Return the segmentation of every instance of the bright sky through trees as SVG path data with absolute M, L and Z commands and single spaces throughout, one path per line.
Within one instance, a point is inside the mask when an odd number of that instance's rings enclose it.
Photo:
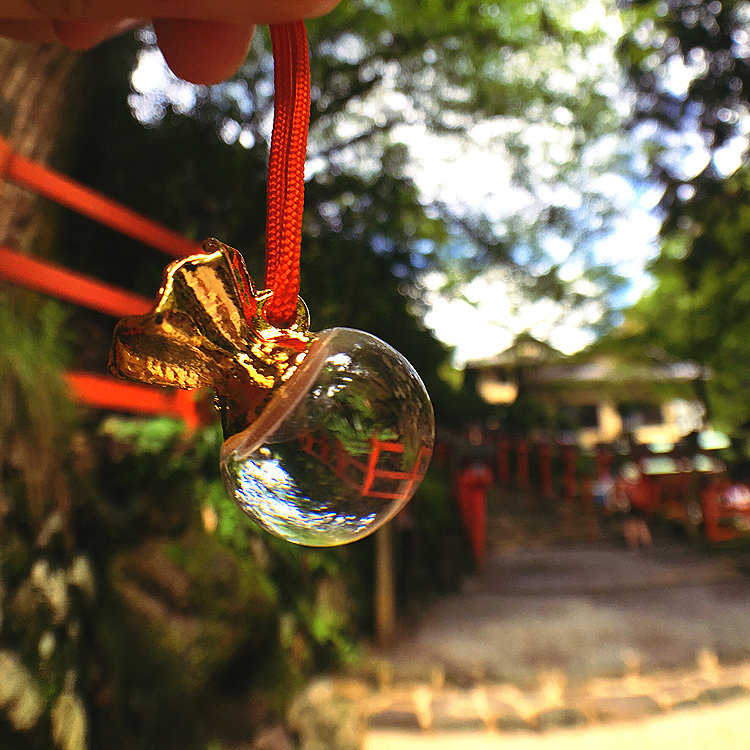
M 593 45 L 567 44 L 563 61 L 553 43 L 521 46 L 510 54 L 488 50 L 487 59 L 507 85 L 522 90 L 519 110 L 477 120 L 468 109 L 445 115 L 455 132 L 436 131 L 425 114 L 391 82 L 388 65 L 380 71 L 381 82 L 370 96 L 352 100 L 325 137 L 357 143 L 358 133 L 375 123 L 397 121 L 389 135 L 391 142 L 404 144 L 410 153 L 405 173 L 416 183 L 425 205 L 441 206 L 456 218 L 483 216 L 502 245 L 508 245 L 513 262 L 541 276 L 551 269 L 582 301 L 577 304 L 522 293 L 513 274 L 491 262 L 463 284 L 448 283 L 452 268 L 426 268 L 420 280 L 426 325 L 455 350 L 456 363 L 497 353 L 509 345 L 515 334 L 525 330 L 568 353 L 590 344 L 610 304 L 619 309 L 633 302 L 648 285 L 644 265 L 657 254 L 658 218 L 652 213 L 661 195 L 637 177 L 647 172 L 639 140 L 616 126 L 594 126 L 597 136 L 581 146 L 577 91 L 594 92 L 608 101 L 613 117 L 624 122 L 631 104 L 614 51 L 623 26 L 617 11 L 602 0 L 566 4 L 540 3 L 560 27 L 597 38 Z M 132 76 L 131 111 L 145 124 L 158 124 L 168 107 L 187 115 L 196 107 L 196 88 L 171 77 L 155 48 L 145 48 Z M 229 117 L 219 129 L 221 139 L 251 149 L 257 141 L 251 127 Z M 338 169 L 360 159 L 357 169 L 379 168 L 366 144 L 337 151 Z M 356 63 L 366 54 L 364 43 L 353 34 L 344 34 L 336 41 L 336 57 Z M 607 266 L 626 280 L 625 289 L 608 296 L 605 281 L 598 282 L 587 275 L 592 266 Z M 255 93 L 267 99 L 273 92 L 256 89 L 268 82 L 258 78 L 253 93 L 242 89 L 242 80 L 224 85 L 239 107 Z M 678 144 L 687 172 L 698 168 L 704 155 L 698 144 Z M 423 56 L 426 91 L 437 53 L 429 48 Z M 308 163 L 308 178 L 329 167 L 328 160 L 312 157 Z M 542 92 L 537 116 L 523 99 Z M 675 85 L 684 85 L 691 71 L 675 71 Z M 451 95 L 458 100 L 469 93 L 456 87 Z M 562 211 L 563 221 L 539 219 Z M 270 117 L 263 118 L 262 137 L 270 130 Z M 314 127 L 311 131 L 311 154 L 318 146 Z M 461 241 L 456 240 L 452 253 L 462 254 Z M 558 95 L 562 104 L 549 103 Z
M 517 294 L 512 279 L 500 269 L 490 269 L 467 284 L 460 296 L 442 294 L 440 274 L 425 278 L 429 308 L 425 321 L 446 344 L 455 347 L 455 362 L 460 365 L 469 360 L 491 356 L 508 347 L 519 332 L 526 331 L 566 353 L 577 351 L 594 341 L 592 326 L 602 317 L 602 303 L 594 300 L 571 310 L 548 299 L 530 301 Z M 414 178 L 426 194 L 433 198 L 439 195 L 446 201 L 484 207 L 500 223 L 503 214 L 518 213 L 529 210 L 528 197 L 510 185 L 508 160 L 501 148 L 486 146 L 480 133 L 487 125 L 480 125 L 470 141 L 457 142 L 443 137 L 431 138 L 425 134 L 409 138 L 410 149 L 414 159 Z M 623 304 L 633 303 L 650 283 L 644 267 L 657 253 L 656 237 L 661 223 L 653 211 L 661 193 L 656 190 L 639 190 L 626 180 L 611 176 L 611 188 L 620 203 L 622 214 L 594 248 L 596 261 L 614 267 L 629 282 Z M 562 277 L 586 294 L 588 281 L 580 277 L 582 269 L 567 243 L 552 236 L 544 248 L 562 268 Z
M 595 335 L 592 328 L 603 314 L 602 302 L 593 300 L 571 310 L 548 299 L 532 301 L 515 298 L 512 279 L 497 269 L 490 269 L 465 287 L 463 295 L 444 297 L 439 276 L 427 280 L 429 307 L 426 322 L 442 340 L 455 348 L 456 363 L 490 356 L 509 346 L 517 334 L 525 330 L 569 354 L 591 343 Z M 457 205 L 480 207 L 498 225 L 513 215 L 544 210 L 537 199 L 566 200 L 580 206 L 579 186 L 558 183 L 547 184 L 534 197 L 512 185 L 512 167 L 503 143 L 504 136 L 512 131 L 514 124 L 504 117 L 477 124 L 461 137 L 432 136 L 423 129 L 405 129 L 399 134 L 409 146 L 413 161 L 413 175 L 429 201 L 437 199 Z M 619 208 L 620 214 L 598 241 L 594 239 L 593 256 L 595 262 L 612 266 L 629 282 L 621 304 L 632 304 L 649 284 L 644 266 L 658 253 L 656 237 L 660 224 L 654 212 L 661 191 L 634 184 L 624 175 L 588 173 L 591 163 L 578 165 L 583 180 L 594 180 Z M 580 58 L 578 68 L 582 77 L 599 77 L 613 107 L 624 118 L 628 113 L 628 97 L 615 58 L 615 47 L 623 29 L 618 13 L 600 0 L 592 0 L 569 18 L 572 25 L 581 31 L 604 30 L 604 39 Z M 560 130 L 543 123 L 531 130 L 521 121 L 517 126 L 525 129 L 525 138 L 532 143 L 530 171 L 543 175 L 549 150 L 566 159 L 566 110 L 555 113 Z M 544 244 L 544 249 L 561 268 L 562 277 L 586 294 L 586 281 L 581 278 L 581 260 L 569 243 L 551 235 Z M 615 136 L 597 145 L 600 150 L 631 149 L 637 159 L 638 144 L 623 145 L 628 136 L 623 129 L 620 137 Z M 561 76 L 560 86 L 576 87 L 577 81 Z M 645 174 L 646 164 L 642 160 L 639 167 Z
M 493 269 L 467 285 L 461 297 L 447 298 L 441 294 L 439 278 L 428 283 L 430 307 L 426 320 L 442 339 L 456 348 L 457 362 L 490 356 L 509 345 L 517 333 L 525 330 L 569 354 L 594 340 L 592 326 L 601 314 L 601 305 L 593 301 L 571 310 L 545 299 L 536 301 L 515 301 L 512 280 Z M 510 186 L 508 162 L 502 148 L 489 146 L 492 121 L 478 125 L 460 145 L 431 142 L 429 137 L 414 138 L 409 144 L 415 161 L 417 181 L 430 195 L 451 195 L 451 201 L 483 206 L 491 217 L 499 205 L 507 213 L 527 211 L 523 193 Z M 611 230 L 594 243 L 593 260 L 613 266 L 628 282 L 622 306 L 632 305 L 653 282 L 645 269 L 659 252 L 658 240 L 661 218 L 656 210 L 663 188 L 609 174 L 597 179 L 609 181 L 607 188 L 618 199 L 621 212 Z M 697 128 L 663 133 L 652 122 L 622 133 L 620 138 L 629 143 L 639 163 L 639 169 L 644 175 L 649 168 L 639 150 L 644 144 L 658 142 L 663 150 L 661 157 L 686 182 L 702 172 L 711 161 L 717 174 L 726 178 L 740 168 L 747 147 L 750 124 L 747 117 L 736 134 L 712 152 Z M 571 16 L 571 22 L 583 31 L 598 27 L 606 32 L 606 41 L 593 49 L 587 59 L 592 70 L 603 62 L 614 69 L 609 79 L 610 93 L 624 117 L 633 98 L 616 71 L 615 47 L 624 28 L 618 14 L 599 0 L 594 0 Z M 658 72 L 661 87 L 680 99 L 686 97 L 691 83 L 706 72 L 706 60 L 695 55 L 686 62 L 676 54 Z M 553 237 L 544 245 L 547 252 L 563 266 L 562 277 L 575 285 L 581 270 L 569 246 Z M 646 44 L 654 30 L 647 23 L 633 32 L 637 40 L 641 33 Z M 684 184 L 679 197 L 687 200 L 692 186 Z M 531 168 L 542 171 L 540 164 Z M 495 215 L 496 222 L 504 217 Z

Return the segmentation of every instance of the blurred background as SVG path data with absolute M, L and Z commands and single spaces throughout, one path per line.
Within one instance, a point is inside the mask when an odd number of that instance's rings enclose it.
M 374 643 L 392 642 L 402 624 L 485 565 L 488 549 L 559 541 L 562 533 L 588 542 L 626 541 L 623 506 L 640 507 L 657 533 L 669 522 L 692 544 L 741 544 L 748 529 L 747 455 L 750 424 L 750 259 L 749 146 L 750 3 L 740 0 L 665 0 L 612 4 L 598 0 L 344 0 L 331 14 L 310 22 L 312 101 L 303 233 L 302 290 L 315 330 L 341 325 L 372 332 L 403 353 L 420 373 L 433 400 L 439 433 L 433 463 L 409 508 L 384 535 L 332 550 L 298 548 L 263 533 L 226 497 L 218 470 L 221 432 L 204 397 L 191 400 L 189 424 L 167 403 L 145 417 L 124 406 L 93 408 L 73 376 L 104 374 L 115 317 L 5 281 L 0 289 L 0 748 L 250 748 L 265 728 L 281 725 L 294 698 L 314 674 L 354 668 Z M 0 40 L 0 126 L 4 150 L 52 167 L 195 242 L 214 235 L 240 250 L 257 282 L 263 277 L 266 166 L 274 100 L 268 32 L 259 28 L 245 66 L 233 80 L 213 87 L 189 85 L 169 72 L 148 28 L 86 53 Z M 153 249 L 17 184 L 6 168 L 0 210 L 3 279 L 19 255 L 47 261 L 147 298 L 154 298 L 167 260 Z

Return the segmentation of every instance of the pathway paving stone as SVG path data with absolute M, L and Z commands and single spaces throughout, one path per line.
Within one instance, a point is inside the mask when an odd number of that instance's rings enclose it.
M 726 702 L 750 695 L 750 691 L 746 685 L 724 685 L 706 689 L 699 694 L 696 699 L 700 703 L 709 703 L 713 704 Z
M 502 732 L 514 732 L 529 729 L 529 724 L 522 717 L 517 709 L 508 701 L 489 694 L 485 691 L 486 708 L 488 721 L 491 727 Z
M 431 716 L 430 729 L 437 731 L 478 731 L 487 729 L 485 717 L 481 715 L 470 694 L 463 696 L 440 697 L 433 700 L 431 708 Z
M 590 708 L 596 721 L 616 721 L 640 719 L 646 716 L 660 713 L 662 709 L 658 702 L 652 697 L 647 695 L 636 695 L 632 696 L 612 697 L 601 697 L 592 699 Z
M 416 710 L 398 706 L 394 706 L 371 713 L 367 717 L 367 727 L 373 729 L 388 729 L 411 730 L 416 731 L 422 729 L 418 714 Z
M 548 731 L 554 729 L 575 727 L 584 725 L 588 723 L 588 719 L 585 713 L 581 709 L 566 707 L 548 709 L 537 715 L 532 725 L 539 731 Z

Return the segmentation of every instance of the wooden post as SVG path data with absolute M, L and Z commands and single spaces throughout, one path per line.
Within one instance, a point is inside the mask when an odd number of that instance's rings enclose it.
M 577 451 L 575 447 L 571 446 L 566 446 L 563 450 L 562 456 L 563 458 L 563 474 L 564 496 L 566 501 L 571 502 L 576 499 L 577 493 L 576 471 L 577 455 Z
M 375 591 L 375 629 L 377 641 L 380 645 L 388 645 L 392 640 L 395 632 L 396 620 L 394 568 L 392 531 L 391 524 L 387 523 L 376 532 Z
M 540 483 L 541 494 L 545 498 L 551 498 L 553 494 L 552 462 L 551 449 L 548 442 L 541 442 L 538 449 L 539 461 Z
M 528 490 L 530 486 L 529 467 L 529 447 L 526 438 L 520 438 L 517 442 L 516 446 L 517 450 L 517 479 L 518 487 L 523 490 Z
M 594 481 L 592 477 L 583 477 L 581 480 L 581 499 L 585 509 L 589 510 L 593 509 L 593 485 Z
M 510 440 L 506 437 L 501 437 L 498 442 L 498 479 L 501 484 L 505 486 L 510 485 Z

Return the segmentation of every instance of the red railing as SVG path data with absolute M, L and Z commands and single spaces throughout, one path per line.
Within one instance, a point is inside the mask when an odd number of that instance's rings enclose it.
M 51 169 L 14 153 L 8 142 L 0 137 L 0 177 L 45 197 L 174 258 L 184 257 L 201 250 L 195 243 L 97 192 Z M 146 313 L 153 303 L 147 298 L 44 260 L 24 255 L 11 248 L 0 246 L 0 279 L 84 307 L 116 317 Z M 76 402 L 93 408 L 139 414 L 166 414 L 183 418 L 191 429 L 202 421 L 192 392 L 122 382 L 110 376 L 85 372 L 69 372 L 66 376 L 72 397 Z
M 51 169 L 12 152 L 10 144 L 0 137 L 0 179 L 5 179 L 92 219 L 97 222 L 141 242 L 174 258 L 184 257 L 200 250 L 199 246 L 181 235 L 145 217 L 100 193 Z
M 715 459 L 713 468 L 695 468 L 694 459 L 663 457 L 669 463 L 662 468 L 650 465 L 648 461 L 659 461 L 658 457 L 621 456 L 620 463 L 630 463 L 635 470 L 636 479 L 625 481 L 613 466 L 613 452 L 605 446 L 599 446 L 592 452 L 585 452 L 578 446 L 547 441 L 533 441 L 501 435 L 489 439 L 496 446 L 495 475 L 499 485 L 537 494 L 548 499 L 555 497 L 567 503 L 579 503 L 583 510 L 593 510 L 595 506 L 595 487 L 597 480 L 609 477 L 628 501 L 647 514 L 694 527 L 697 522 L 694 515 L 696 503 L 701 506 L 703 521 L 703 532 L 709 542 L 725 541 L 750 534 L 750 503 L 744 508 L 723 500 L 729 486 L 722 462 Z M 464 519 L 470 530 L 484 522 L 483 515 Z M 747 486 L 750 493 L 750 484 L 738 483 Z M 533 462 L 534 471 L 529 470 Z
M 163 414 L 182 418 L 189 429 L 195 429 L 201 422 L 200 411 L 196 408 L 195 392 L 186 390 L 152 387 L 118 380 L 112 377 L 88 372 L 70 371 L 65 376 L 73 399 L 79 403 L 97 409 L 148 415 Z
M 153 305 L 152 301 L 145 297 L 102 282 L 52 263 L 27 256 L 5 247 L 0 247 L 0 277 L 4 280 L 54 297 L 58 299 L 104 313 L 116 317 L 146 313 Z

